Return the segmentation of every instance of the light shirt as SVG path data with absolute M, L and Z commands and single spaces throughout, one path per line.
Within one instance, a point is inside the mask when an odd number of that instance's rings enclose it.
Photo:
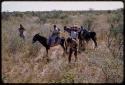
M 77 38 L 77 32 L 73 31 L 71 31 L 71 38 Z

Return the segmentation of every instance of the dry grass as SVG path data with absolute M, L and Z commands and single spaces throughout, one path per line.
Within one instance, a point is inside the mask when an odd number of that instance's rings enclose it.
M 95 13 L 91 14 L 86 12 L 87 13 L 77 12 L 79 13 L 71 12 L 61 12 L 61 14 L 57 14 L 56 19 L 54 15 L 46 13 L 40 16 L 34 16 L 29 13 L 25 13 L 24 12 L 22 17 L 18 16 L 13 16 L 7 17 L 7 19 L 2 18 L 2 78 L 3 82 L 8 83 L 53 83 L 51 82 L 58 83 L 119 83 L 123 82 L 123 55 L 114 57 L 112 50 L 107 47 L 107 33 L 110 29 L 110 25 L 107 21 L 109 15 L 110 14 L 101 12 L 97 14 Z M 47 37 L 51 34 L 50 29 L 52 29 L 53 24 L 57 24 L 57 26 L 63 30 L 63 26 L 68 25 L 66 26 L 71 26 L 75 24 L 79 26 L 83 25 L 86 21 L 88 16 L 95 17 L 89 19 L 93 19 L 92 25 L 96 26 L 92 29 L 97 33 L 97 37 L 98 47 L 99 48 L 93 49 L 94 46 L 92 40 L 88 43 L 86 51 L 82 51 L 84 52 L 78 54 L 78 61 L 74 63 L 74 57 L 72 57 L 72 61 L 71 64 L 68 64 L 68 55 L 63 56 L 63 50 L 60 46 L 56 46 L 50 49 L 49 54 L 50 63 L 46 61 L 46 51 L 44 47 L 39 43 L 32 44 L 32 39 L 34 35 L 34 34 L 39 33 L 44 36 Z M 19 24 L 23 24 L 23 25 L 26 29 L 26 41 L 20 38 L 17 30 L 19 26 Z M 118 49 L 119 44 L 115 43 L 116 49 L 115 47 L 115 53 Z M 121 49 L 121 54 L 123 54 L 122 49 L 123 51 L 123 46 Z M 112 43 L 111 48 L 114 49 Z M 53 12 L 51 13 L 55 13 L 57 12 Z M 41 21 L 39 21 L 40 19 L 41 17 Z M 44 22 L 42 21 L 45 20 Z M 119 21 L 122 22 L 124 21 Z

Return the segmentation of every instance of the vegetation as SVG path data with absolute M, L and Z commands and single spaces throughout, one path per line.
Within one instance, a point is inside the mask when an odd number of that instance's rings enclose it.
M 53 10 L 55 11 L 33 12 L 35 11 L 29 12 L 31 11 L 23 12 L 2 12 L 2 78 L 3 82 L 8 83 L 53 83 L 51 82 L 58 83 L 119 83 L 123 82 L 123 15 L 124 17 L 122 8 L 117 10 L 107 11 L 93 11 L 95 10 L 87 11 L 59 11 Z M 32 40 L 33 36 L 37 33 L 48 38 L 51 34 L 51 31 L 53 27 L 53 24 L 56 24 L 63 32 L 63 28 L 65 25 L 68 26 L 78 25 L 79 27 L 82 26 L 86 27 L 87 29 L 91 31 L 95 31 L 97 34 L 97 38 L 98 48 L 93 49 L 93 43 L 91 40 L 86 47 L 86 51 L 82 51 L 82 53 L 78 53 L 78 61 L 74 63 L 74 59 L 72 56 L 72 60 L 71 64 L 68 64 L 68 62 L 67 55 L 63 56 L 63 50 L 60 46 L 56 46 L 50 49 L 49 54 L 49 56 L 50 62 L 47 62 L 46 57 L 46 51 L 44 47 L 39 43 L 38 42 L 33 44 L 32 45 Z M 20 24 L 21 24 L 25 27 L 26 31 L 26 38 L 25 42 L 22 38 L 19 37 L 18 29 Z

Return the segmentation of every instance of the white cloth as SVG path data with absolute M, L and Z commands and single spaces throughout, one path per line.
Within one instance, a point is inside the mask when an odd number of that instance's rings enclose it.
M 56 27 L 53 31 L 53 34 L 57 34 L 59 31 L 58 27 L 57 29 Z
M 71 38 L 77 38 L 77 34 L 78 36 L 77 32 L 73 31 L 71 31 Z

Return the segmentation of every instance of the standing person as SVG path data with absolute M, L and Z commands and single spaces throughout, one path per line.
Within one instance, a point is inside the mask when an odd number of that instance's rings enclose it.
M 18 28 L 20 35 L 19 33 L 20 37 L 22 37 L 25 41 L 25 37 L 24 34 L 25 28 L 21 25 L 23 24 L 20 24 L 20 28 Z

